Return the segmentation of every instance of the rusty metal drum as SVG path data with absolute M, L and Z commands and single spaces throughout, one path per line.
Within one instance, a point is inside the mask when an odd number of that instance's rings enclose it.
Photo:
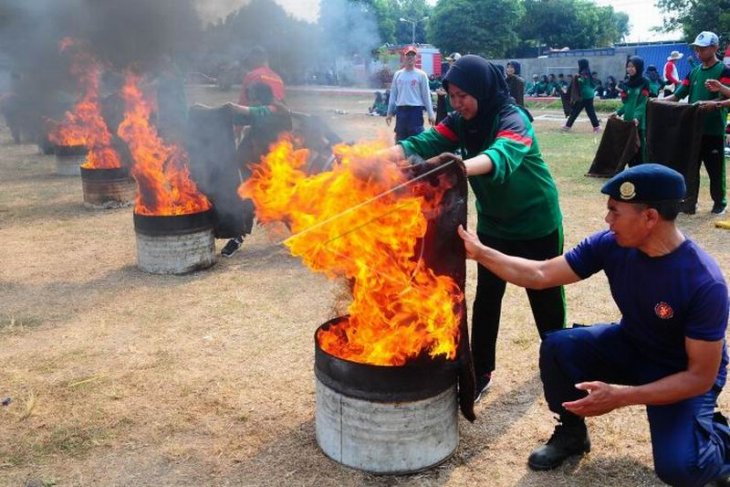
M 82 167 L 81 172 L 84 205 L 88 208 L 95 209 L 105 209 L 125 207 L 131 205 L 134 201 L 136 193 L 136 187 L 134 181 L 130 176 L 128 168 L 102 169 L 90 169 Z

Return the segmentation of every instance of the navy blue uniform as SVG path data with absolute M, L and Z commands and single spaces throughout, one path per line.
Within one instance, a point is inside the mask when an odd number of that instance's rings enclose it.
M 586 396 L 574 387 L 576 383 L 597 380 L 615 384 L 636 385 L 646 384 L 687 369 L 688 363 L 684 338 L 709 341 L 723 340 L 728 322 L 728 289 L 721 272 L 715 261 L 689 238 L 670 254 L 652 258 L 634 248 L 619 247 L 611 231 L 603 231 L 589 237 L 565 255 L 568 264 L 579 277 L 584 278 L 603 270 L 608 279 L 612 295 L 622 315 L 620 323 L 568 329 L 548 334 L 541 347 L 540 368 L 547 401 L 551 410 L 562 415 L 569 415 L 561 404 Z M 728 426 L 712 420 L 716 398 L 726 381 L 727 351 L 723 344 L 722 359 L 712 391 L 669 405 L 646 407 L 651 433 L 655 470 L 660 478 L 671 485 L 691 486 L 704 484 L 719 477 L 730 475 L 730 436 Z

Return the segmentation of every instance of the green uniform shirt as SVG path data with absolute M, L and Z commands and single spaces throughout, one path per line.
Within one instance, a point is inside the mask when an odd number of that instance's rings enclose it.
M 713 100 L 721 98 L 721 94 L 710 92 L 705 86 L 705 82 L 710 79 L 715 79 L 726 85 L 730 84 L 730 69 L 721 62 L 717 63 L 707 69 L 701 65 L 694 68 L 684 79 L 681 84 L 676 90 L 674 94 L 677 99 L 682 99 L 689 94 L 689 103 L 693 103 L 701 101 Z M 703 134 L 724 136 L 727 113 L 727 109 L 724 108 L 719 110 L 705 112 Z
M 638 120 L 638 126 L 639 130 L 645 130 L 646 124 L 646 107 L 650 92 L 648 84 L 635 87 L 626 87 L 626 91 L 622 93 L 621 99 L 623 103 L 616 113 L 623 116 L 624 121 Z
M 546 164 L 543 159 L 531 124 L 525 113 L 515 105 L 506 105 L 499 113 L 490 132 L 484 135 L 483 145 L 478 152 L 470 153 L 465 146 L 464 120 L 457 112 L 452 113 L 436 127 L 422 133 L 399 142 L 407 155 L 417 154 L 424 158 L 429 158 L 442 153 L 462 149 L 468 159 L 482 153 L 488 155 L 494 164 L 493 170 L 488 174 L 469 177 L 469 183 L 475 195 L 478 218 L 477 232 L 509 240 L 520 240 L 541 238 L 557 230 L 563 221 L 559 207 L 557 189 Z
M 580 88 L 581 96 L 583 100 L 589 99 L 593 99 L 595 96 L 595 88 L 592 79 L 584 76 L 578 76 L 578 81 Z

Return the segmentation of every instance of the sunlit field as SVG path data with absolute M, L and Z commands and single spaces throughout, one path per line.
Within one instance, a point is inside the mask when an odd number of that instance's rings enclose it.
M 80 178 L 55 176 L 53 156 L 39 155 L 35 145 L 12 145 L 8 129 L 0 127 L 0 401 L 0 486 L 90 485 L 117 486 L 243 485 L 388 486 L 394 485 L 545 486 L 661 486 L 653 472 L 649 436 L 643 407 L 628 408 L 588 421 L 593 446 L 591 453 L 552 472 L 531 472 L 525 462 L 531 450 L 548 439 L 556 424 L 543 399 L 537 364 L 539 341 L 524 290 L 509 286 L 505 299 L 493 387 L 476 408 L 478 419 L 473 424 L 459 417 L 460 444 L 453 456 L 439 466 L 411 476 L 376 476 L 349 469 L 327 458 L 316 444 L 314 429 L 313 335 L 317 327 L 332 317 L 341 299 L 341 285 L 307 269 L 259 225 L 230 260 L 221 258 L 210 269 L 183 276 L 150 275 L 137 268 L 132 209 L 90 210 L 83 207 Z M 563 120 L 557 111 L 534 110 L 539 143 L 559 187 L 567 248 L 604 226 L 605 198 L 599 191 L 604 180 L 585 177 L 599 141 L 583 117 L 569 134 L 558 132 Z M 293 109 L 316 114 L 347 142 L 391 136 L 383 118 L 367 116 L 371 93 L 340 95 L 291 90 L 287 99 Z M 569 324 L 616 321 L 618 314 L 602 274 L 566 288 Z M 718 260 L 726 276 L 730 276 L 730 231 L 714 229 L 706 175 L 702 178 L 698 214 L 679 217 L 679 226 Z M 237 99 L 236 91 L 222 92 L 206 87 L 190 87 L 187 101 L 213 106 Z M 467 299 L 474 299 L 476 267 L 468 263 Z M 721 406 L 730 413 L 728 394 L 721 395 Z M 471 227 L 475 222 L 474 207 L 469 205 Z M 215 242 L 218 253 L 226 241 Z

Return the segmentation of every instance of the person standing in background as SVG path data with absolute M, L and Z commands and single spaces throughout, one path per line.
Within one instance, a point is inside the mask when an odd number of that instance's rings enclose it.
M 396 118 L 395 128 L 396 142 L 420 133 L 424 131 L 423 114 L 424 108 L 427 112 L 429 123 L 435 125 L 435 116 L 428 83 L 428 78 L 425 72 L 415 67 L 417 50 L 414 46 L 408 46 L 404 49 L 405 61 L 405 66 L 394 74 L 386 119 L 386 124 L 390 125 L 394 114 Z
M 593 132 L 596 133 L 600 132 L 600 127 L 598 119 L 595 112 L 594 104 L 595 90 L 594 79 L 590 70 L 588 59 L 581 59 L 578 61 L 579 73 L 574 77 L 571 89 L 571 113 L 565 125 L 560 130 L 567 131 L 571 129 L 573 124 L 581 111 L 585 109 L 593 127 Z M 577 99 L 573 100 L 574 91 Z
M 653 97 L 658 97 L 660 92 L 664 86 L 664 82 L 658 72 L 657 68 L 653 65 L 649 65 L 646 69 L 646 76 L 649 81 L 650 90 Z
M 689 103 L 701 103 L 706 111 L 704 118 L 704 127 L 700 149 L 699 160 L 692 167 L 693 174 L 687 174 L 688 181 L 687 196 L 682 211 L 687 214 L 695 214 L 700 183 L 699 176 L 700 165 L 703 161 L 710 180 L 710 194 L 714 204 L 710 212 L 717 215 L 725 213 L 727 204 L 726 193 L 726 170 L 724 156 L 724 142 L 726 122 L 728 110 L 721 101 L 721 94 L 707 88 L 712 85 L 711 80 L 718 80 L 721 85 L 730 85 L 730 69 L 715 57 L 719 47 L 719 37 L 713 32 L 704 31 L 700 33 L 691 45 L 695 51 L 701 64 L 690 71 L 672 96 L 667 97 L 667 101 L 678 101 L 687 96 Z
M 678 51 L 672 51 L 665 64 L 663 70 L 663 78 L 665 82 L 664 91 L 664 97 L 670 97 L 680 85 L 679 74 L 676 66 L 676 62 L 683 57 L 683 54 Z
M 524 106 L 525 80 L 520 76 L 521 68 L 520 62 L 514 61 L 509 61 L 506 65 L 506 81 L 510 94 L 515 100 L 518 106 Z
M 634 158 L 629 162 L 629 166 L 638 165 L 647 159 L 646 154 L 646 106 L 651 93 L 648 79 L 643 76 L 644 64 L 643 59 L 637 56 L 631 56 L 626 64 L 626 79 L 619 85 L 619 91 L 622 102 L 622 106 L 614 113 L 609 116 L 613 117 L 622 116 L 625 121 L 633 121 L 636 125 L 638 130 L 640 146 Z

